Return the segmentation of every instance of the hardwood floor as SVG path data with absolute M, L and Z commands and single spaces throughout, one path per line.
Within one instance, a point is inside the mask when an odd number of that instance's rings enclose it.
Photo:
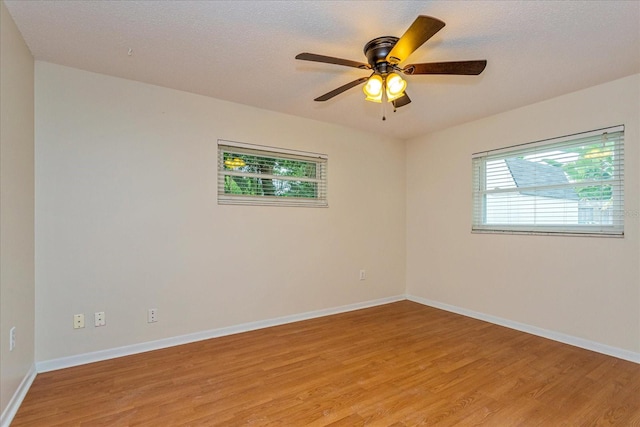
M 410 426 L 419 425 L 564 426 L 608 425 L 640 426 L 640 365 L 406 301 L 170 348 L 38 375 L 11 426 L 220 426 Z

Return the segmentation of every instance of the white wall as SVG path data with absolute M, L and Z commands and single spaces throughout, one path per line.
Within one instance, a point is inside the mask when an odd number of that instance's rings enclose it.
M 405 285 L 405 241 L 404 144 L 397 140 L 209 98 L 36 61 L 36 360 L 43 361 L 206 330 L 404 294 Z M 217 138 L 329 154 L 329 209 L 305 208 L 218 206 L 216 199 L 216 142 Z M 78 331 L 72 328 L 73 313 L 87 314 L 87 328 Z M 106 327 L 91 326 L 94 311 L 106 311 Z M 146 311 L 153 306 L 159 309 L 159 323 L 146 324 Z M 359 269 L 367 269 L 367 280 L 358 281 Z
M 33 367 L 34 359 L 34 134 L 34 60 L 6 8 L 4 2 L 0 2 L 0 200 L 0 410 L 3 414 L 0 423 L 6 421 L 10 400 Z M 9 332 L 12 327 L 16 328 L 16 348 L 9 352 Z
M 42 361 L 213 329 L 407 293 L 413 295 L 636 352 L 640 351 L 640 292 L 639 183 L 640 75 L 630 77 L 408 141 L 406 145 L 399 141 L 340 127 L 186 93 L 36 61 L 36 360 Z M 471 153 L 483 150 L 548 138 L 618 124 L 626 124 L 626 238 L 616 239 L 471 234 Z M 216 204 L 216 142 L 218 138 L 329 154 L 329 209 L 223 206 Z M 107 327 L 94 328 L 91 320 L 94 311 L 107 312 Z M 72 314 L 85 313 L 87 328 L 72 330 Z M 161 322 L 146 324 L 146 309 L 157 306 Z M 358 281 L 358 269 L 367 268 L 367 281 Z
M 407 291 L 410 295 L 588 340 L 637 353 L 640 352 L 640 204 L 639 200 L 640 74 L 598 86 L 407 141 Z M 535 141 L 620 124 L 625 124 L 625 235 L 624 239 L 575 237 L 471 234 L 471 156 L 473 152 Z

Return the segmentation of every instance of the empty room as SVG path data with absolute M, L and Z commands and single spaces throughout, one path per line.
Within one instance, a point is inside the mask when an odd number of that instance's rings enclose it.
M 533 426 L 640 425 L 640 1 L 200 1 L 0 0 L 0 426 L 396 426 L 440 425 Z

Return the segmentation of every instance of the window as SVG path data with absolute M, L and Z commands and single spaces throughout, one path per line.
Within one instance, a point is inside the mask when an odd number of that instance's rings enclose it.
M 223 204 L 240 204 L 327 207 L 327 155 L 274 148 L 241 143 L 218 140 L 218 203 Z
M 603 235 L 622 236 L 624 232 L 623 223 L 624 203 L 623 186 L 624 168 L 624 126 L 610 128 L 512 147 L 473 154 L 473 232 L 499 232 L 549 234 Z

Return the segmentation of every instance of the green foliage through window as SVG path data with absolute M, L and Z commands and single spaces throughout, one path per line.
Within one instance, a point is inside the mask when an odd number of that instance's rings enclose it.
M 604 143 L 592 144 L 575 147 L 572 151 L 577 158 L 573 161 L 559 165 L 563 170 L 571 182 L 575 183 L 592 182 L 594 181 L 602 183 L 598 185 L 576 188 L 576 192 L 581 200 L 610 200 L 612 197 L 612 187 L 607 181 L 611 180 L 614 175 L 614 162 L 613 155 L 615 148 L 613 141 L 608 141 Z
M 305 198 L 314 202 L 320 200 L 326 200 L 326 159 L 318 158 L 308 158 L 298 155 L 219 145 L 219 163 L 220 175 L 223 181 L 219 187 L 231 201 L 243 198 L 254 200 L 257 198 L 272 199 L 268 204 L 277 204 L 277 200 L 285 200 L 299 199 L 299 203 L 304 203 Z
M 297 160 L 271 158 L 230 152 L 225 152 L 223 160 L 225 170 L 247 173 L 247 176 L 225 176 L 225 194 L 241 194 L 257 196 L 300 197 L 315 198 L 317 194 L 317 183 L 313 182 L 291 179 L 292 178 L 316 178 L 316 164 L 314 163 Z M 243 166 L 233 166 L 235 158 L 241 161 L 235 163 Z M 275 177 L 284 177 L 280 179 Z

